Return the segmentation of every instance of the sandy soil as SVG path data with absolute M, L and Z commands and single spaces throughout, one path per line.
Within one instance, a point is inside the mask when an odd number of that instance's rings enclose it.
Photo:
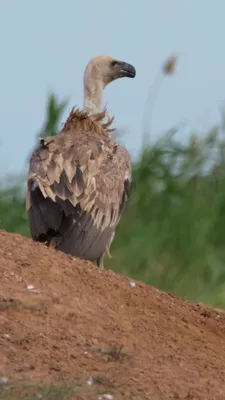
M 71 399 L 96 399 L 104 398 L 99 393 L 110 393 L 113 399 L 167 400 L 178 399 L 225 400 L 225 313 L 221 310 L 212 309 L 181 300 L 172 295 L 157 290 L 148 285 L 135 281 L 135 287 L 130 286 L 130 279 L 106 270 L 101 271 L 91 263 L 69 257 L 18 235 L 0 231 L 0 265 L 1 269 L 0 290 L 0 376 L 12 381 L 21 381 L 51 384 L 62 382 L 83 382 L 78 391 Z M 92 386 L 99 390 L 87 392 L 85 387 L 92 376 Z

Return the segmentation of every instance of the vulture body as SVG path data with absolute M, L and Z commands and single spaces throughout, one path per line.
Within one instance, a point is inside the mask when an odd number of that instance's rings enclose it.
M 30 230 L 33 240 L 42 242 L 72 256 L 96 262 L 99 267 L 103 268 L 103 255 L 108 251 L 129 195 L 129 190 L 131 179 L 131 163 L 130 156 L 126 149 L 112 140 L 110 136 L 112 120 L 107 116 L 105 111 L 100 110 L 102 102 L 102 93 L 105 86 L 113 80 L 122 77 L 135 77 L 135 70 L 132 65 L 116 60 L 109 56 L 98 56 L 90 61 L 86 68 L 84 76 L 84 110 L 73 109 L 58 136 L 41 138 L 39 148 L 31 155 L 27 186 L 27 201 L 26 205 Z

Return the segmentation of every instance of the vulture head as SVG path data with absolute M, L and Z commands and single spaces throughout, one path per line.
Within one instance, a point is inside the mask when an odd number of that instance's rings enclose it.
M 84 107 L 91 114 L 97 113 L 101 111 L 101 107 L 103 100 L 103 91 L 106 86 L 111 82 L 117 79 L 126 77 L 131 78 L 135 78 L 136 72 L 134 66 L 126 62 L 118 60 L 110 56 L 101 55 L 97 56 L 90 60 L 86 67 L 84 74 L 83 82 L 84 88 Z

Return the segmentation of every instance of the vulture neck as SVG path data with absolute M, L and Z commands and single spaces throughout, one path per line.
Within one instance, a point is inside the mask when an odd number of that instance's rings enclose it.
M 86 111 L 87 111 L 89 115 L 93 115 L 98 113 L 101 112 L 101 107 L 103 100 L 103 94 L 104 86 L 103 82 L 99 81 L 93 81 L 88 84 L 84 81 L 84 102 L 83 106 Z

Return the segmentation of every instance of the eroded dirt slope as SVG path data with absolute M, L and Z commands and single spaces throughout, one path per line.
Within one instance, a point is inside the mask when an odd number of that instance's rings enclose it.
M 91 376 L 97 384 L 105 386 L 113 393 L 114 399 L 149 399 L 154 400 L 180 399 L 225 400 L 225 315 L 223 311 L 206 308 L 186 302 L 166 293 L 161 292 L 147 285 L 137 282 L 135 288 L 129 285 L 130 279 L 108 271 L 100 271 L 91 263 L 77 260 L 20 236 L 0 231 L 0 375 L 12 380 L 21 379 L 25 381 L 55 383 L 62 381 L 72 381 L 79 378 L 86 379 Z M 73 398 L 87 398 L 80 396 Z

